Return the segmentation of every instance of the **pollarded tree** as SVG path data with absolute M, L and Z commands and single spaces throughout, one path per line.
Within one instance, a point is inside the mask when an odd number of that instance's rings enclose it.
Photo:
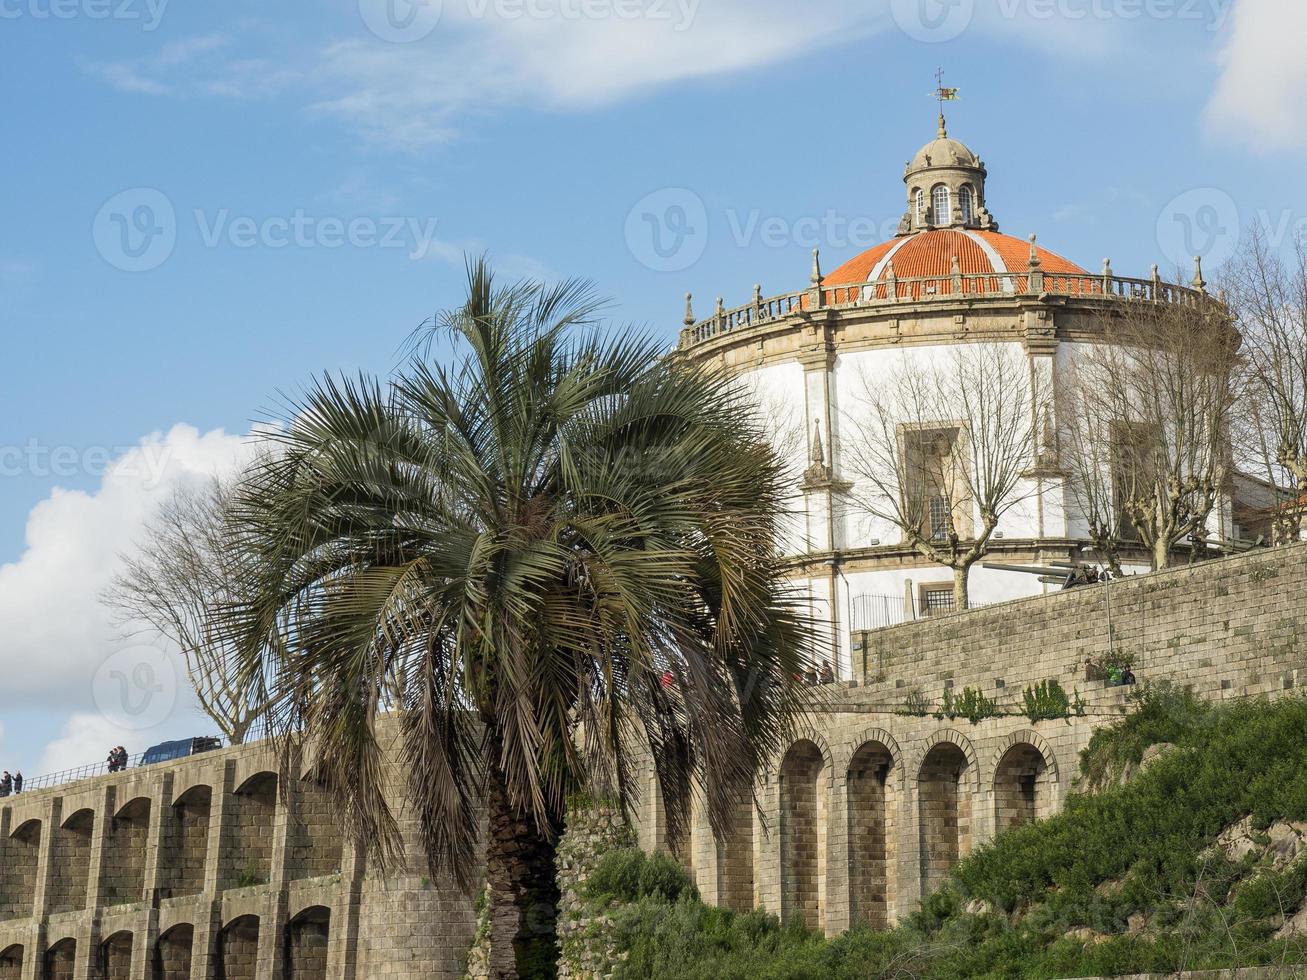
M 1247 247 L 1229 273 L 1231 303 L 1243 341 L 1243 365 L 1239 419 L 1240 453 L 1272 486 L 1290 489 L 1288 506 L 1275 506 L 1272 527 L 1276 544 L 1297 540 L 1302 528 L 1303 502 L 1307 501 L 1307 237 L 1296 238 L 1293 261 L 1287 263 L 1272 250 L 1261 227 L 1255 225 L 1249 232 Z
M 289 746 L 302 737 L 319 747 L 320 768 L 354 836 L 383 862 L 400 853 L 396 817 L 384 794 L 377 726 L 381 706 L 398 688 L 406 802 L 416 816 L 432 871 L 468 878 L 478 858 L 480 815 L 489 810 L 484 856 L 488 884 L 492 977 L 551 976 L 556 968 L 554 848 L 568 795 L 596 787 L 629 802 L 637 793 L 632 750 L 640 742 L 652 759 L 673 837 L 685 831 L 691 787 L 702 794 L 713 830 L 727 834 L 740 798 L 751 799 L 755 774 L 803 709 L 804 692 L 793 678 L 811 662 L 803 602 L 785 583 L 775 545 L 785 489 L 783 470 L 743 396 L 719 378 L 666 363 L 654 343 L 596 331 L 597 306 L 583 286 L 496 285 L 483 260 L 470 265 L 467 301 L 432 328 L 456 350 L 451 366 L 432 363 L 424 352 L 390 382 L 322 379 L 280 425 L 282 451 L 249 475 L 240 505 L 237 547 L 260 555 L 243 603 L 229 611 L 232 634 L 246 639 L 245 671 L 271 679 L 270 727 Z
M 954 607 L 963 610 L 969 605 L 968 580 L 971 567 L 988 553 L 993 536 L 1004 515 L 1036 492 L 1037 482 L 1026 478 L 1036 462 L 1042 423 L 1048 412 L 1047 386 L 1019 349 L 1006 344 L 978 343 L 961 345 L 935 360 L 910 350 L 897 353 L 895 366 L 884 375 L 862 375 L 855 398 L 858 408 L 843 423 L 848 434 L 844 442 L 851 474 L 859 480 L 851 494 L 852 506 L 898 529 L 904 543 L 930 561 L 949 567 L 954 573 Z
M 1156 303 L 1140 301 L 1102 320 L 1100 342 L 1081 346 L 1058 377 L 1059 395 L 1064 401 L 1061 455 L 1072 480 L 1072 497 L 1087 507 L 1092 531 L 1096 524 L 1103 547 L 1114 532 L 1118 549 L 1123 539 L 1132 539 L 1149 552 L 1154 570 L 1169 566 L 1176 546 L 1186 541 L 1202 549 L 1211 531 L 1209 522 L 1231 477 L 1230 429 L 1234 399 L 1234 374 L 1238 361 L 1238 339 L 1224 306 L 1204 299 L 1194 302 Z

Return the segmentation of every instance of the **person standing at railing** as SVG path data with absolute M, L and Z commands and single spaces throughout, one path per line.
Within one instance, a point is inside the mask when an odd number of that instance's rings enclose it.
M 15 795 L 21 793 L 23 784 L 23 776 L 21 771 L 16 771 L 13 777 L 13 791 Z
M 12 778 L 9 772 L 6 769 L 0 777 L 0 797 L 8 797 L 12 790 L 13 783 Z

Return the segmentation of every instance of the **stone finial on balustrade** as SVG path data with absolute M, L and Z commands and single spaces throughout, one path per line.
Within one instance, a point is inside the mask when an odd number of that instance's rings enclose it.
M 898 297 L 897 277 L 892 259 L 887 261 L 886 272 L 886 297 L 888 301 L 895 302 Z
M 724 298 L 722 296 L 718 296 L 716 300 L 715 315 L 719 328 L 724 320 L 725 316 Z
M 1203 279 L 1202 260 L 1201 255 L 1195 255 L 1195 269 L 1194 278 L 1192 284 L 1194 289 L 1201 293 L 1206 294 L 1207 282 Z
M 823 296 L 824 276 L 821 269 L 819 248 L 813 248 L 813 254 L 811 278 L 812 294 L 811 306 L 815 308 L 824 305 Z
M 953 295 L 961 295 L 963 291 L 963 283 L 961 266 L 959 257 L 955 255 L 951 258 L 950 271 L 952 290 Z
M 687 292 L 685 299 L 685 306 L 684 325 L 691 328 L 696 322 L 694 317 L 692 293 Z
M 1102 290 L 1104 295 L 1110 294 L 1112 280 L 1114 275 L 1110 258 L 1105 257 L 1103 261 L 1102 280 Z
M 1154 263 L 1151 268 L 1151 275 L 1153 294 L 1152 298 L 1155 302 L 1161 299 L 1162 286 L 1159 265 Z
M 1028 262 L 1028 292 L 1037 295 L 1044 293 L 1044 274 L 1041 267 L 1042 262 L 1039 256 L 1037 245 L 1037 235 L 1033 233 L 1029 236 L 1030 248 Z
M 755 322 L 761 319 L 762 315 L 762 287 L 760 283 L 754 285 L 753 300 L 753 312 Z

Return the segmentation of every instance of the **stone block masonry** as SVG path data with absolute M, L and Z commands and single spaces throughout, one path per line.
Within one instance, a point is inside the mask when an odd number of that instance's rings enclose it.
M 1084 661 L 1128 652 L 1140 680 L 1174 680 L 1211 699 L 1294 693 L 1307 680 L 1307 544 L 906 625 L 873 634 L 850 683 L 835 686 L 829 712 L 805 727 L 757 780 L 761 813 L 742 802 L 734 836 L 715 842 L 700 812 L 676 854 L 690 869 L 705 899 L 732 907 L 760 906 L 835 933 L 864 920 L 880 927 L 897 921 L 946 875 L 950 864 L 1006 827 L 1057 811 L 1071 786 L 1080 752 L 1096 728 L 1120 718 L 1129 691 L 1086 680 Z M 474 900 L 447 882 L 428 880 L 412 826 L 407 823 L 408 867 L 381 875 L 341 836 L 331 800 L 307 769 L 283 767 L 266 746 L 257 744 L 7 798 L 0 807 L 0 980 L 218 980 L 403 980 L 461 977 L 475 929 Z M 1019 712 L 1024 689 L 1050 678 L 1085 698 L 1086 717 L 1033 723 L 1013 714 L 972 723 L 903 714 L 909 692 L 937 704 L 945 690 L 978 689 L 1008 711 Z M 668 847 L 666 822 L 651 778 L 634 820 L 643 847 Z
M 1171 680 L 1209 700 L 1292 694 L 1307 683 L 1307 545 L 1295 545 L 922 621 L 873 632 L 854 665 L 854 680 L 830 688 L 833 703 L 761 774 L 756 789 L 761 808 L 733 839 L 715 847 L 676 848 L 706 898 L 736 908 L 759 906 L 837 933 L 863 921 L 877 926 L 896 922 L 944 879 L 950 865 L 1003 829 L 1056 812 L 1071 789 L 1081 752 L 1096 728 L 1116 721 L 1128 708 L 1129 689 L 1087 679 L 1086 662 L 1128 656 L 1140 681 Z M 1005 715 L 972 723 L 906 713 L 910 694 L 938 707 L 946 691 L 956 696 L 970 686 L 996 702 Z M 1085 716 L 1032 723 L 1021 714 L 1025 689 L 1053 679 L 1085 701 Z M 649 779 L 648 799 L 639 811 L 642 846 L 670 848 L 655 784 Z M 692 840 L 711 837 L 700 812 L 693 821 Z M 729 892 L 717 887 L 728 867 L 737 878 Z M 749 869 L 751 880 L 740 882 L 738 869 Z

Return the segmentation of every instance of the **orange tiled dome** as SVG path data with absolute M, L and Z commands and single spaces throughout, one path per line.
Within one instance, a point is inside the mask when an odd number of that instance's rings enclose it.
M 824 277 L 827 287 L 885 281 L 892 265 L 896 279 L 949 276 L 953 270 L 953 258 L 957 258 L 961 273 L 965 275 L 984 275 L 992 273 L 1025 273 L 1029 264 L 1030 243 L 998 232 L 967 229 L 937 229 L 900 237 L 872 248 L 851 259 Z M 1081 276 L 1090 275 L 1087 271 L 1066 259 L 1041 247 L 1036 248 L 1044 273 Z

